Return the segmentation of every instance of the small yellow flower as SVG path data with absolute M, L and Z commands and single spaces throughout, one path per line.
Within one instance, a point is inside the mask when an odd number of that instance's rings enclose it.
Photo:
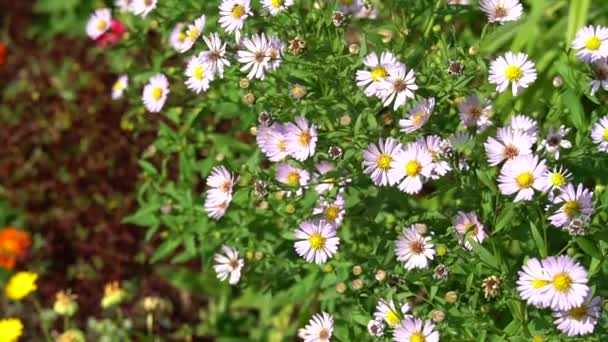
M 69 317 L 74 315 L 78 309 L 77 296 L 73 294 L 69 291 L 61 291 L 56 294 L 56 299 L 54 303 L 53 309 L 58 315 L 67 316 Z
M 83 333 L 79 330 L 75 329 L 71 329 L 66 331 L 57 337 L 55 341 L 58 342 L 85 342 L 86 340 Z
M 104 297 L 102 298 L 101 307 L 106 308 L 111 307 L 119 304 L 124 301 L 126 297 L 126 293 L 120 286 L 119 282 L 115 281 L 109 283 L 105 285 L 104 290 Z
M 4 319 L 0 320 L 0 342 L 16 342 L 22 334 L 23 330 L 23 324 L 19 319 L 15 318 Z
M 37 288 L 36 282 L 38 275 L 34 273 L 28 272 L 18 272 L 10 278 L 8 283 L 6 287 L 6 294 L 9 299 L 16 300 L 20 300 L 36 290 Z

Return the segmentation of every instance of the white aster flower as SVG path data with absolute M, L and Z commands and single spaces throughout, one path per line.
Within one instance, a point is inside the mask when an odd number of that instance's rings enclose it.
M 578 51 L 577 52 L 576 56 L 583 61 L 591 63 L 608 57 L 608 28 L 600 26 L 594 27 L 590 25 L 582 28 L 578 31 L 575 38 L 572 43 L 572 48 Z
M 510 118 L 509 123 L 509 127 L 515 131 L 523 133 L 531 139 L 532 143 L 536 142 L 538 131 L 538 126 L 537 122 L 533 119 L 524 115 L 520 114 Z
M 187 37 L 184 31 L 185 24 L 181 22 L 179 22 L 173 28 L 169 37 L 169 44 L 173 49 L 177 51 L 181 51 L 182 47 L 185 43 Z
M 490 116 L 493 112 L 492 102 L 488 101 L 482 105 L 477 95 L 471 95 L 458 105 L 461 124 L 465 127 L 477 127 L 477 132 L 483 132 L 487 127 L 491 125 Z
M 380 59 L 375 52 L 372 52 L 363 59 L 363 64 L 370 70 L 358 70 L 356 73 L 357 86 L 361 87 L 365 87 L 364 93 L 368 96 L 376 96 L 379 92 L 379 86 L 388 74 L 388 68 L 399 63 L 391 52 L 386 51 L 381 54 Z
M 592 298 L 588 295 L 583 304 L 565 311 L 557 311 L 552 313 L 555 319 L 554 324 L 556 325 L 557 329 L 569 336 L 581 336 L 591 334 L 594 330 L 596 324 L 600 317 L 602 301 L 601 297 L 597 296 Z
M 262 6 L 273 16 L 274 16 L 292 6 L 294 2 L 294 0 L 262 0 Z
M 448 5 L 469 5 L 471 4 L 471 0 L 448 0 Z
M 400 306 L 400 310 L 397 309 L 393 300 L 391 299 L 387 301 L 383 299 L 380 299 L 377 304 L 376 309 L 374 316 L 377 321 L 383 321 L 387 323 L 390 328 L 394 328 L 399 325 L 404 317 L 408 317 L 407 313 L 412 309 L 408 303 L 404 303 Z
M 224 216 L 229 206 L 231 201 L 231 197 L 226 199 L 221 196 L 216 192 L 208 192 L 205 200 L 204 207 L 207 214 L 211 219 L 218 220 Z
M 134 1 L 135 0 L 116 0 L 115 2 L 117 9 L 118 7 L 120 11 L 127 12 L 133 12 L 134 8 L 133 9 Z
M 567 184 L 561 191 L 559 195 L 555 197 L 553 204 L 560 206 L 556 213 L 549 217 L 551 224 L 557 227 L 566 228 L 571 225 L 573 221 L 578 219 L 584 222 L 588 221 L 593 212 L 593 193 L 587 189 L 583 188 L 583 184 L 579 184 L 576 188 L 571 184 Z
M 217 33 L 213 33 L 208 36 L 203 36 L 203 39 L 207 46 L 209 50 L 203 52 L 199 55 L 203 62 L 209 65 L 213 75 L 219 75 L 220 78 L 223 78 L 224 72 L 224 67 L 230 66 L 230 63 L 226 57 L 225 59 L 225 51 L 226 43 L 222 43 L 222 42 Z
M 287 128 L 283 123 L 275 122 L 269 128 L 263 125 L 258 128 L 256 139 L 258 146 L 271 162 L 277 162 L 285 159 L 288 155 L 286 141 Z
M 104 8 L 100 9 L 97 9 L 90 17 L 87 23 L 86 30 L 89 37 L 94 40 L 98 38 L 103 34 L 110 29 L 111 21 L 112 20 L 111 11 L 109 8 Z
M 568 149 L 572 147 L 572 143 L 564 138 L 569 133 L 570 129 L 562 125 L 559 129 L 554 129 L 554 127 L 550 127 L 547 136 L 547 138 L 542 140 L 537 149 L 537 151 L 546 150 L 547 153 L 553 155 L 557 161 L 558 159 L 559 161 L 560 151 L 561 148 Z
M 420 234 L 416 229 L 416 225 L 413 225 L 408 228 L 404 228 L 402 234 L 396 242 L 395 252 L 397 256 L 398 261 L 404 262 L 404 267 L 408 270 L 412 270 L 417 268 L 422 269 L 428 268 L 430 260 L 433 260 L 435 253 L 430 237 L 426 237 Z
M 267 51 L 269 59 L 268 64 L 270 70 L 277 70 L 282 62 L 282 58 L 285 45 L 278 37 L 274 36 L 268 36 L 268 49 Z
M 485 13 L 488 18 L 488 22 L 492 23 L 497 22 L 503 24 L 510 21 L 517 21 L 521 17 L 523 12 L 523 8 L 518 0 L 480 0 L 480 6 L 481 10 Z
M 383 186 L 396 184 L 401 178 L 397 179 L 390 177 L 389 172 L 391 165 L 395 158 L 402 150 L 402 145 L 397 140 L 390 138 L 384 140 L 381 138 L 377 145 L 373 143 L 368 145 L 367 149 L 363 153 L 363 160 L 364 173 L 369 175 L 375 185 L 381 185 Z
M 332 201 L 327 199 L 321 200 L 319 205 L 313 209 L 313 215 L 318 215 L 329 224 L 333 225 L 336 229 L 339 228 L 342 223 L 345 214 L 344 201 L 342 194 L 338 194 L 335 200 Z
M 204 63 L 202 56 L 198 55 L 199 56 L 192 57 L 189 61 L 186 69 L 185 74 L 188 78 L 185 83 L 188 88 L 198 94 L 199 93 L 208 89 L 213 78 L 213 73 L 208 63 Z
M 233 188 L 238 180 L 238 176 L 231 173 L 226 167 L 222 166 L 213 167 L 208 178 L 207 179 L 206 183 L 209 188 L 207 191 L 208 195 L 213 196 L 219 200 L 225 200 L 230 201 L 232 197 Z
M 317 141 L 317 129 L 315 124 L 310 124 L 304 117 L 300 116 L 295 118 L 295 123 L 287 123 L 285 141 L 288 154 L 298 161 L 303 161 L 314 155 Z
M 549 278 L 549 285 L 543 288 L 543 296 L 545 296 L 546 302 L 551 309 L 555 311 L 560 310 L 569 310 L 575 307 L 582 305 L 590 290 L 587 284 L 588 280 L 587 276 L 587 272 L 581 264 L 565 254 L 557 257 L 552 256 L 542 260 L 542 266 Z
M 406 102 L 408 98 L 414 98 L 414 91 L 419 88 L 415 83 L 415 73 L 413 69 L 408 70 L 406 64 L 398 63 L 387 68 L 388 74 L 380 83 L 378 86 L 378 95 L 382 100 L 384 106 L 387 107 L 393 102 L 393 109 L 396 110 Z
M 416 143 L 410 143 L 405 148 L 405 150 L 397 154 L 391 163 L 388 177 L 396 182 L 402 181 L 398 186 L 401 191 L 410 194 L 415 194 L 421 191 L 425 180 L 431 176 L 434 166 L 432 155 L 422 146 Z
M 548 287 L 551 279 L 550 278 L 543 268 L 541 262 L 535 258 L 530 258 L 518 273 L 519 277 L 517 281 L 517 290 L 522 299 L 526 301 L 529 304 L 540 308 L 544 308 L 548 306 L 546 298 L 543 294 L 546 287 Z
M 394 342 L 439 342 L 440 336 L 436 330 L 434 324 L 429 321 L 425 321 L 411 316 L 406 318 L 395 328 L 394 335 Z
M 329 223 L 323 220 L 317 220 L 313 221 L 309 220 L 301 223 L 300 228 L 296 229 L 295 234 L 297 240 L 294 245 L 297 254 L 304 258 L 309 263 L 313 262 L 317 264 L 323 264 L 336 253 L 340 242 L 336 234 L 336 228 Z
M 550 196 L 555 190 L 559 190 L 566 186 L 569 182 L 571 177 L 571 173 L 566 169 L 562 167 L 556 167 L 551 170 L 547 169 L 547 171 L 542 175 L 541 179 L 543 184 L 542 188 L 544 192 L 549 192 Z M 552 200 L 551 196 L 548 200 Z
M 237 36 L 237 41 L 239 40 L 240 32 L 243 27 L 244 21 L 252 14 L 250 4 L 250 0 L 223 0 L 219 7 L 220 16 L 219 23 L 224 30 L 229 33 L 235 32 Z
M 300 196 L 303 192 L 303 187 L 307 185 L 310 178 L 309 173 L 305 170 L 295 167 L 290 164 L 286 163 L 280 163 L 277 169 L 276 179 L 280 182 L 296 189 L 296 195 Z
M 133 13 L 140 16 L 145 18 L 150 12 L 156 8 L 157 4 L 157 0 L 134 0 L 133 3 Z
M 608 152 L 608 116 L 604 116 L 594 124 L 592 128 L 591 135 L 593 141 L 597 146 L 599 151 L 604 152 Z
M 427 150 L 431 155 L 433 160 L 433 168 L 431 172 L 429 177 L 432 179 L 438 179 L 442 176 L 446 175 L 451 169 L 450 165 L 445 159 L 445 150 L 453 148 L 450 142 L 436 135 L 428 135 L 428 136 L 419 138 L 416 142 L 420 146 Z
M 244 259 L 239 259 L 239 252 L 235 249 L 224 245 L 222 248 L 223 254 L 215 254 L 214 258 L 215 262 L 214 269 L 217 274 L 218 279 L 222 281 L 229 279 L 229 284 L 233 285 L 237 284 L 239 280 L 241 275 L 241 271 L 244 266 Z
M 339 5 L 339 10 L 344 13 L 351 13 L 353 14 L 359 12 L 362 6 L 362 1 L 360 0 L 337 0 L 337 1 Z
M 186 52 L 192 48 L 196 42 L 196 41 L 201 35 L 205 26 L 206 18 L 204 14 L 195 20 L 193 24 L 189 24 L 185 32 L 185 38 L 178 51 L 182 53 Z
M 498 178 L 500 192 L 505 195 L 511 195 L 516 193 L 514 202 L 531 200 L 534 194 L 534 190 L 543 191 L 542 175 L 546 172 L 546 167 L 544 159 L 539 162 L 538 157 L 531 155 L 525 156 L 518 156 L 506 162 L 503 166 L 499 177 Z
M 127 89 L 129 80 L 128 75 L 122 74 L 124 75 L 120 75 L 113 85 L 112 90 L 112 99 L 116 100 L 122 98 L 125 90 Z
M 324 175 L 335 170 L 335 164 L 331 162 L 327 161 L 322 161 L 315 165 L 316 172 L 313 172 L 313 179 L 318 183 L 315 187 L 315 191 L 319 194 L 322 194 L 326 192 L 331 191 L 335 185 L 335 180 L 330 178 L 331 179 L 322 179 Z
M 240 50 L 237 52 L 238 56 L 238 63 L 246 64 L 239 69 L 244 72 L 250 70 L 247 76 L 249 80 L 255 78 L 263 80 L 265 76 L 266 69 L 268 69 L 270 65 L 270 45 L 265 35 L 263 34 L 257 34 L 250 38 L 244 38 L 242 44 L 245 50 Z
M 604 91 L 608 91 L 608 58 L 604 58 L 592 63 L 591 66 L 593 73 L 593 79 L 589 83 L 591 90 L 592 97 L 601 87 Z
M 504 160 L 511 160 L 518 156 L 530 155 L 531 153 L 532 142 L 528 135 L 522 132 L 514 130 L 509 127 L 498 128 L 496 139 L 490 136 L 484 144 L 488 162 L 490 166 L 495 166 L 499 164 Z
M 512 93 L 515 97 L 521 88 L 527 88 L 530 84 L 536 80 L 537 76 L 534 63 L 527 60 L 528 56 L 523 53 L 517 53 L 507 52 L 504 57 L 502 56 L 499 57 L 491 63 L 489 81 L 492 83 L 497 85 L 496 91 L 502 93 L 511 85 L 512 89 Z
M 465 237 L 469 237 L 478 243 L 482 243 L 487 237 L 483 224 L 479 220 L 477 216 L 474 212 L 470 212 L 458 211 L 458 212 L 454 220 L 454 226 L 459 240 L 464 243 L 465 248 L 472 251 L 472 246 L 469 242 L 465 240 Z
M 333 318 L 329 313 L 323 312 L 320 314 L 315 314 L 309 322 L 309 323 L 302 331 L 301 338 L 306 342 L 329 342 L 333 334 L 333 327 L 334 323 Z
M 427 122 L 431 115 L 433 111 L 435 104 L 435 100 L 432 96 L 431 98 L 423 100 L 410 110 L 408 116 L 404 119 L 399 120 L 399 126 L 401 127 L 401 131 L 407 133 L 411 133 L 421 128 Z
M 165 103 L 170 92 L 169 87 L 169 82 L 164 74 L 156 74 L 150 78 L 149 83 L 144 87 L 142 96 L 144 104 L 146 108 L 149 112 L 155 113 L 161 111 Z

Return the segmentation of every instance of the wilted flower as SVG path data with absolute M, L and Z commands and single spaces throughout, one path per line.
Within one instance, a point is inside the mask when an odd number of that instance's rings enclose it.
M 290 96 L 297 100 L 303 98 L 307 93 L 306 87 L 300 84 L 296 83 L 290 85 Z
M 500 289 L 502 282 L 500 278 L 497 276 L 493 275 L 484 279 L 481 286 L 484 291 L 484 295 L 486 299 L 493 298 L 497 296 L 498 292 Z
M 63 290 L 56 293 L 55 297 L 55 301 L 53 307 L 54 312 L 60 315 L 70 317 L 74 315 L 78 309 L 77 296 L 71 293 L 70 290 L 64 291 Z
M 120 284 L 117 280 L 112 282 L 108 283 L 104 286 L 104 295 L 101 302 L 101 306 L 104 308 L 112 307 L 113 306 L 118 305 L 123 302 L 126 298 L 127 294 L 125 290 L 121 288 Z
M 306 45 L 305 41 L 304 41 L 298 36 L 296 36 L 288 42 L 288 52 L 293 55 L 297 55 L 301 53 L 304 49 Z
M 447 73 L 452 76 L 459 76 L 463 75 L 464 69 L 464 65 L 462 62 L 458 61 L 454 61 L 450 60 L 448 63 Z
M 64 332 L 56 338 L 55 342 L 86 342 L 86 340 L 85 336 L 82 331 L 75 329 L 69 329 Z
M 447 266 L 443 264 L 440 264 L 436 266 L 433 273 L 433 278 L 439 280 L 446 280 L 449 274 L 449 270 Z
M 378 337 L 382 337 L 384 334 L 384 323 L 380 320 L 373 319 L 368 322 L 367 329 L 371 336 Z
M 338 27 L 342 26 L 345 22 L 347 18 L 347 17 L 343 12 L 339 11 L 334 11 L 332 17 L 332 19 L 334 26 Z

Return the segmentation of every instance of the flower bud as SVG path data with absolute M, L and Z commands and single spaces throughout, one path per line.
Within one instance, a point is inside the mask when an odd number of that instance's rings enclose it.
M 357 276 L 361 274 L 362 273 L 362 269 L 361 266 L 357 265 L 352 268 L 352 273 Z
M 104 287 L 104 295 L 101 304 L 102 308 L 107 308 L 118 305 L 123 302 L 126 298 L 126 293 L 121 287 L 119 281 L 112 281 L 114 282 L 107 283 Z
M 360 45 L 355 43 L 349 46 L 349 52 L 353 55 L 358 55 L 360 51 Z
M 69 290 L 67 291 L 60 291 L 56 294 L 56 298 L 53 307 L 54 312 L 58 314 L 58 315 L 70 317 L 74 315 L 78 309 L 77 296 L 72 294 Z
M 362 288 L 363 286 L 363 281 L 360 279 L 356 279 L 354 280 L 353 280 L 351 285 L 354 290 L 358 290 Z
M 435 323 L 439 323 L 443 322 L 446 316 L 445 312 L 441 310 L 433 310 L 431 314 L 432 319 Z
M 445 294 L 445 300 L 450 304 L 454 304 L 458 299 L 458 293 L 455 291 L 450 291 Z
M 246 78 L 241 78 L 239 82 L 239 87 L 243 89 L 248 89 L 250 86 L 250 81 Z
M 375 275 L 375 279 L 379 282 L 381 282 L 385 280 L 386 276 L 386 272 L 382 270 L 378 270 Z
M 248 93 L 244 95 L 242 99 L 245 104 L 248 105 L 253 105 L 255 102 L 255 95 L 252 93 Z
M 336 292 L 341 294 L 345 292 L 346 290 L 346 285 L 342 282 L 341 282 L 336 285 Z

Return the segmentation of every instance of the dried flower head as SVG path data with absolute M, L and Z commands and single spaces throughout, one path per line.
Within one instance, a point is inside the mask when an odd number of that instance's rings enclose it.
M 334 11 L 332 17 L 332 19 L 334 26 L 339 27 L 343 26 L 345 24 L 347 17 L 347 15 L 346 14 L 340 11 Z
M 500 288 L 502 282 L 498 276 L 493 275 L 484 279 L 481 286 L 484 291 L 484 295 L 486 299 L 488 299 L 496 297 Z
M 447 279 L 447 278 L 449 274 L 449 270 L 446 265 L 442 264 L 439 264 L 434 270 L 433 274 L 433 278 L 438 280 L 442 280 Z
M 304 97 L 307 93 L 306 87 L 300 84 L 296 83 L 295 83 L 290 86 L 290 95 L 295 99 L 300 99 Z
M 465 67 L 463 63 L 459 61 L 455 61 L 451 60 L 448 63 L 447 73 L 452 76 L 456 76 L 455 77 L 463 75 L 464 69 Z
M 63 290 L 56 293 L 55 298 L 56 298 L 53 307 L 54 312 L 58 314 L 58 315 L 70 317 L 74 315 L 78 309 L 77 296 L 72 294 L 70 290 L 64 291 Z
M 336 160 L 341 158 L 343 153 L 342 148 L 337 145 L 331 145 L 328 150 L 328 154 L 331 159 Z
M 262 111 L 258 116 L 258 122 L 263 125 L 266 126 L 270 126 L 270 125 L 272 122 L 273 118 L 271 113 L 266 111 Z
M 304 40 L 298 36 L 295 37 L 289 41 L 288 48 L 288 52 L 293 55 L 297 55 L 301 53 L 305 48 L 306 44 Z

